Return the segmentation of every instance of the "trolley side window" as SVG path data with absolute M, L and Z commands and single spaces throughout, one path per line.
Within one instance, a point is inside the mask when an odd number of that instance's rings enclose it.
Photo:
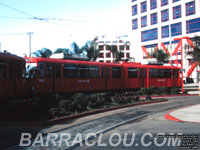
M 13 62 L 9 62 L 9 79 L 12 79 L 13 77 L 13 69 L 14 71 L 13 66 Z
M 89 77 L 89 73 L 88 66 L 80 65 L 81 66 L 77 66 L 77 77 L 80 78 L 88 78 Z
M 164 76 L 165 70 L 163 69 L 158 69 L 157 72 L 158 70 L 157 74 L 157 78 L 164 78 Z
M 147 69 L 145 67 L 144 72 L 144 78 L 147 78 Z
M 139 78 L 143 78 L 143 69 L 140 68 L 139 71 Z
M 116 79 L 121 77 L 121 68 L 119 67 L 112 67 L 112 78 Z
M 89 77 L 92 78 L 99 78 L 100 77 L 100 73 L 99 68 L 98 66 L 89 66 Z
M 57 79 L 61 77 L 61 69 L 60 65 L 56 65 L 56 77 Z
M 158 71 L 156 70 L 158 69 L 149 69 L 149 78 L 157 78 Z
M 39 79 L 44 79 L 45 69 L 45 64 L 43 63 L 39 63 L 38 69 Z
M 137 78 L 137 68 L 128 68 L 128 78 Z
M 107 77 L 109 80 L 110 76 L 110 68 L 107 68 Z
M 173 71 L 173 77 L 174 79 L 178 78 L 178 71 L 179 70 L 175 69 Z
M 73 64 L 64 64 L 63 72 L 64 78 L 75 78 L 76 76 L 76 66 Z
M 139 78 L 147 78 L 147 69 L 145 68 L 140 68 L 139 71 Z
M 101 77 L 103 80 L 104 77 L 104 73 L 105 75 L 104 71 L 105 73 L 105 67 L 101 67 Z
M 164 78 L 171 78 L 172 73 L 171 70 L 172 69 L 165 69 Z
M 46 77 L 48 78 L 52 78 L 52 65 L 51 64 L 47 64 L 46 67 Z
M 25 79 L 26 77 L 26 69 L 24 61 L 22 64 L 22 78 Z
M 33 79 L 37 77 L 37 64 L 35 63 L 27 63 L 26 66 L 26 78 L 28 79 L 30 79 L 28 78 Z M 24 62 L 23 65 L 23 75 L 25 70 L 24 69 Z
M 16 65 L 15 70 L 16 74 L 16 78 L 20 79 L 21 73 L 21 67 L 19 62 L 17 62 Z
M 7 78 L 7 65 L 6 60 L 0 59 L 0 79 L 3 79 Z

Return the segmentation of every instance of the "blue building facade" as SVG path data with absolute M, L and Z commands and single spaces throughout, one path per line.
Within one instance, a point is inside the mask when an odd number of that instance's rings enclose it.
M 178 43 L 175 38 L 187 37 L 186 36 L 191 38 L 195 36 L 200 36 L 200 0 L 131 0 L 132 16 L 132 31 L 130 35 L 132 46 L 133 52 L 132 50 L 131 56 L 134 57 L 138 61 L 146 61 L 146 55 L 144 49 L 150 54 L 153 53 L 156 48 L 162 48 L 167 49 L 172 57 L 169 59 L 178 59 L 171 55 L 177 47 Z M 184 50 L 184 67 L 186 74 L 189 69 L 192 61 L 192 57 L 185 52 L 189 50 Z M 195 69 L 196 74 L 194 74 L 191 76 L 197 80 L 198 68 Z M 188 43 L 186 40 L 183 40 L 183 45 Z

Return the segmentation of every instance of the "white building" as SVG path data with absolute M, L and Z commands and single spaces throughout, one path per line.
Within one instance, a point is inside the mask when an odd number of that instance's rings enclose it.
M 106 62 L 108 63 L 113 62 L 113 55 L 111 51 L 111 46 L 115 46 L 119 52 L 120 50 L 122 54 L 124 60 L 130 57 L 130 46 L 129 37 L 127 35 L 117 36 L 108 36 L 102 35 L 104 36 L 97 36 L 96 39 L 97 44 L 98 42 L 98 47 L 100 51 L 100 53 L 99 57 L 97 61 L 102 62 Z
M 199 68 L 194 66 L 191 55 L 187 55 L 188 50 L 184 50 L 184 45 L 191 41 L 182 37 L 187 37 L 191 38 L 195 36 L 200 36 L 200 0 L 131 0 L 132 14 L 132 31 L 130 37 L 132 45 L 131 50 L 132 48 L 131 54 L 136 60 L 141 62 L 145 59 L 148 59 L 147 55 L 154 52 L 158 48 L 162 48 L 171 56 L 171 60 L 173 60 L 174 65 L 177 65 L 181 67 L 181 63 L 183 63 L 183 70 L 185 68 L 184 77 L 192 77 L 196 83 L 198 80 Z M 183 49 L 183 62 L 181 62 L 181 46 Z M 178 40 L 175 38 L 183 38 L 183 40 Z

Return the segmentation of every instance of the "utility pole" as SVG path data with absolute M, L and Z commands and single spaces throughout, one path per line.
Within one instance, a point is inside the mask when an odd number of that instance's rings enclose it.
M 30 54 L 29 52 L 29 57 L 31 57 L 31 38 L 33 37 L 31 37 L 33 33 L 34 32 L 30 32 L 26 33 L 29 35 L 29 50 Z

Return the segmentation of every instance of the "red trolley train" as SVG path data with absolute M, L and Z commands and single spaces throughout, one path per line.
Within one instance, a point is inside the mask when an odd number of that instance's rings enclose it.
M 2 53 L 0 51 L 0 101 L 2 100 L 9 99 L 13 98 L 20 97 L 24 96 L 24 90 L 26 85 L 24 76 L 25 72 L 25 59 L 21 57 L 16 56 L 6 52 Z
M 64 93 L 87 92 L 101 91 L 122 90 L 137 90 L 143 87 L 179 87 L 180 83 L 179 70 L 181 68 L 169 66 L 143 65 L 139 63 L 103 63 L 86 61 L 57 59 L 26 57 L 27 79 L 27 89 L 28 95 L 34 95 L 52 93 Z

